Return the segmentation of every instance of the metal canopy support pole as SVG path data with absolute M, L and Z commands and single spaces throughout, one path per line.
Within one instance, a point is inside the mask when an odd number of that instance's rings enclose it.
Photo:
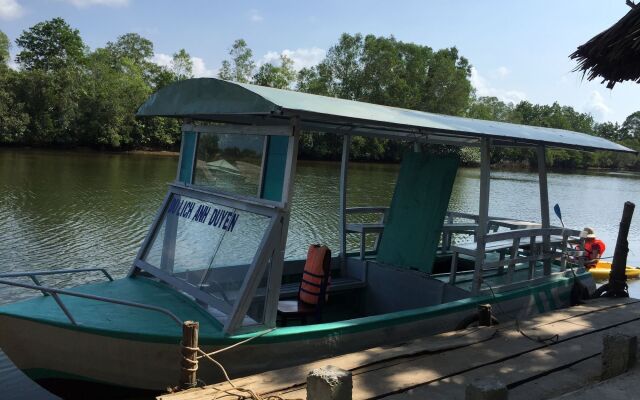
M 347 203 L 347 180 L 349 156 L 350 152 L 351 135 L 345 134 L 343 137 L 343 144 L 340 175 L 340 265 L 342 276 L 346 276 L 346 229 L 347 217 L 346 213 Z
M 489 206 L 490 182 L 490 143 L 488 138 L 482 138 L 480 147 L 481 153 L 480 199 L 479 200 L 479 221 L 476 236 L 476 240 L 477 244 L 476 249 L 474 275 L 472 287 L 472 295 L 479 294 L 482 281 L 482 270 L 484 262 L 485 252 L 485 237 L 487 233 Z
M 539 144 L 536 149 L 537 153 L 537 157 L 539 180 L 540 203 L 541 209 L 541 220 L 543 229 L 550 229 L 549 199 L 548 198 L 547 173 L 546 168 L 546 155 L 545 146 Z M 550 239 L 549 235 L 543 235 L 543 252 L 545 256 L 550 253 Z M 551 272 L 551 260 L 546 258 L 544 260 L 544 275 L 549 275 Z
M 297 160 L 298 148 L 300 133 L 300 123 L 298 118 L 291 118 L 291 133 L 288 140 L 287 155 L 282 192 L 281 212 L 274 216 L 267 231 L 267 235 L 263 239 L 240 289 L 240 295 L 224 328 L 224 333 L 231 334 L 238 332 L 242 327 L 242 323 L 265 273 L 269 272 L 263 322 L 266 328 L 275 327 L 277 315 L 277 307 L 279 299 L 287 237 Z
M 301 133 L 301 126 L 299 118 L 295 117 L 291 121 L 291 135 L 289 139 L 282 196 L 282 200 L 284 204 L 280 236 L 278 239 L 272 258 L 271 269 L 268 282 L 267 295 L 264 321 L 267 327 L 276 327 L 278 301 L 279 301 L 284 262 L 292 202 L 294 183 L 296 171 L 299 141 Z

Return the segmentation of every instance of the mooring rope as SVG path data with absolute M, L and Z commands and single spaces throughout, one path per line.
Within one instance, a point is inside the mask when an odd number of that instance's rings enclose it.
M 286 400 L 278 395 L 272 395 L 262 396 L 251 389 L 234 384 L 228 374 L 227 369 L 218 361 L 211 356 L 222 353 L 265 335 L 273 331 L 278 328 L 271 328 L 251 337 L 223 348 L 207 353 L 199 347 L 189 347 L 181 343 L 182 348 L 192 352 L 196 352 L 199 354 L 195 360 L 186 357 L 182 353 L 183 361 L 192 367 L 183 369 L 189 372 L 194 372 L 198 370 L 198 360 L 205 358 L 214 363 L 222 372 L 226 381 L 232 388 L 230 389 L 224 389 L 211 386 L 211 388 L 218 391 L 211 400 L 214 400 L 225 397 L 232 397 L 241 400 L 247 399 L 254 400 Z M 236 394 L 232 391 L 241 392 Z M 303 399 L 294 399 L 301 400 Z

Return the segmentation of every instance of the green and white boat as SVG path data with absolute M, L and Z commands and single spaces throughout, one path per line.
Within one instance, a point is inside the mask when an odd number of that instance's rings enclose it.
M 479 304 L 492 303 L 500 321 L 569 306 L 572 288 L 578 281 L 591 291 L 595 289 L 591 275 L 565 251 L 580 232 L 551 226 L 545 166 L 545 147 L 628 152 L 632 150 L 601 138 L 568 131 L 447 116 L 205 78 L 182 81 L 160 90 L 138 109 L 139 117 L 162 116 L 184 120 L 181 152 L 177 172 L 127 276 L 113 281 L 106 271 L 93 269 L 17 272 L 0 276 L 0 283 L 32 290 L 39 296 L 0 307 L 0 346 L 17 366 L 32 377 L 79 379 L 128 387 L 161 390 L 178 382 L 180 364 L 181 323 L 189 319 L 200 322 L 200 347 L 209 352 L 277 328 L 219 355 L 218 359 L 234 377 L 449 330 L 471 323 Z M 305 261 L 285 259 L 299 138 L 308 131 L 340 136 L 343 142 L 340 188 L 339 226 L 340 245 L 331 261 L 331 284 L 319 320 L 279 326 L 279 301 L 296 298 Z M 540 191 L 531 197 L 541 205 L 540 222 L 536 223 L 489 216 L 490 148 L 498 146 L 530 146 L 538 152 Z M 379 137 L 405 142 L 408 150 L 403 159 L 392 202 L 384 207 L 347 208 L 347 174 L 351 137 Z M 480 147 L 481 171 L 478 215 L 457 213 L 447 210 L 459 160 L 453 156 L 439 156 L 424 150 L 439 145 Z M 41 275 L 86 273 L 103 271 L 105 281 L 66 289 L 40 285 Z M 209 384 L 223 378 L 216 365 L 202 361 L 197 375 Z M 356 239 L 360 248 L 349 250 L 347 245 Z

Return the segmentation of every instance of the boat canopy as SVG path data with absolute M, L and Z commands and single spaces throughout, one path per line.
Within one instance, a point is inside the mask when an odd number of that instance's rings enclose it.
M 407 140 L 468 146 L 478 145 L 481 138 L 488 138 L 497 146 L 540 145 L 589 151 L 600 150 L 635 153 L 632 149 L 596 136 L 565 130 L 451 116 L 348 100 L 254 85 L 231 82 L 213 78 L 198 78 L 181 81 L 166 87 L 153 94 L 138 110 L 137 117 L 154 116 L 186 118 L 219 122 L 237 122 L 261 125 L 285 123 L 292 118 L 299 118 L 303 129 L 363 136 L 380 136 Z

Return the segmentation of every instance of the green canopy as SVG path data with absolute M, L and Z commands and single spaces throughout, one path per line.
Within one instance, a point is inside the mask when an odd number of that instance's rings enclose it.
M 163 88 L 151 96 L 138 110 L 137 116 L 158 116 L 250 124 L 288 124 L 292 117 L 299 117 L 303 128 L 319 131 L 356 134 L 367 136 L 381 136 L 411 140 L 420 139 L 451 144 L 466 145 L 477 143 L 480 138 L 491 138 L 496 145 L 529 145 L 542 144 L 556 147 L 586 150 L 604 150 L 626 152 L 635 151 L 600 137 L 559 129 L 537 127 L 443 115 L 379 105 L 253 85 L 230 82 L 212 78 L 200 78 L 181 81 Z

